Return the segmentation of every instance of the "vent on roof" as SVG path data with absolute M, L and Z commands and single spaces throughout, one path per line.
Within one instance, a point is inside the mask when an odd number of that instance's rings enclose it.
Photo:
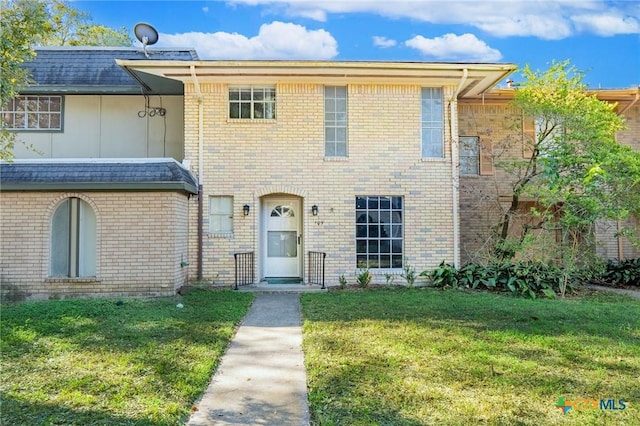
M 158 33 L 154 27 L 149 24 L 145 23 L 137 23 L 134 28 L 134 33 L 137 39 L 141 42 L 143 46 L 143 50 L 146 58 L 149 59 L 149 55 L 147 50 L 147 46 L 155 44 L 159 39 Z

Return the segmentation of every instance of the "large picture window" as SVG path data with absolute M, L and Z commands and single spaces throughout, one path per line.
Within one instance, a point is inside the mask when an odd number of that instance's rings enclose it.
M 347 157 L 347 88 L 342 86 L 325 86 L 325 117 L 324 121 L 325 135 L 325 157 Z
M 441 88 L 422 88 L 421 95 L 422 116 L 421 123 L 422 153 L 423 158 L 444 158 L 443 131 L 443 93 Z
M 403 198 L 399 196 L 358 196 L 356 200 L 356 245 L 357 267 L 377 269 L 402 268 L 403 264 Z
M 79 198 L 68 198 L 57 208 L 52 217 L 51 232 L 51 277 L 91 277 L 96 275 L 96 216 L 90 205 Z
M 274 87 L 233 87 L 229 89 L 229 119 L 245 119 L 249 120 L 268 119 L 276 119 L 276 91 Z
M 18 96 L 7 103 L 3 108 L 1 113 L 5 128 L 12 130 L 23 130 L 27 131 L 48 130 L 53 130 L 58 131 L 62 130 L 62 96 Z

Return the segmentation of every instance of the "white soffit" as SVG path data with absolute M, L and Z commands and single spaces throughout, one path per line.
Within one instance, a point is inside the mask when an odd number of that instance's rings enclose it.
M 284 82 L 321 82 L 329 84 L 365 83 L 391 84 L 415 84 L 429 86 L 457 86 L 463 81 L 459 97 L 477 97 L 494 86 L 517 68 L 515 64 L 447 63 L 394 62 L 269 61 L 160 61 L 118 60 L 117 63 L 135 73 L 143 81 L 145 73 L 181 81 L 185 83 L 192 82 L 192 66 L 199 83 L 258 84 L 274 84 Z M 464 70 L 467 70 L 467 77 L 463 80 Z

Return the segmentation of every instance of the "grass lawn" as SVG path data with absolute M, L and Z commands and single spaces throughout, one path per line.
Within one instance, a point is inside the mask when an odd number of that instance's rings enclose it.
M 308 379 L 311 416 L 313 425 L 640 425 L 640 301 L 614 294 L 596 294 L 567 300 L 526 300 L 493 293 L 407 289 L 370 291 L 338 291 L 325 294 L 304 294 L 302 298 L 304 321 L 304 347 Z M 567 401 L 579 399 L 614 399 L 619 409 L 619 399 L 624 399 L 626 410 L 574 409 L 565 414 L 555 406 L 561 396 Z
M 2 305 L 1 315 L 0 372 L 1 410 L 0 425 L 181 425 L 190 412 L 192 404 L 205 389 L 223 352 L 253 299 L 253 294 L 227 291 L 213 292 L 195 291 L 187 295 L 154 299 L 124 299 L 121 305 L 110 299 L 74 300 L 19 303 Z M 185 305 L 181 309 L 176 307 L 177 302 Z

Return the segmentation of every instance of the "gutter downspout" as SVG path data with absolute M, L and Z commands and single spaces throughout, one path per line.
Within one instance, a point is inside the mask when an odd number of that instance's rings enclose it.
M 198 103 L 198 205 L 197 250 L 197 278 L 200 283 L 203 279 L 203 194 L 203 180 L 204 161 L 203 163 L 204 127 L 203 121 L 204 115 L 204 111 L 203 98 L 194 65 L 190 65 L 191 75 L 195 89 Z
M 462 76 L 457 88 L 449 100 L 450 114 L 451 150 L 452 193 L 452 203 L 453 229 L 454 257 L 453 262 L 455 267 L 459 269 L 460 263 L 460 230 L 459 207 L 459 146 L 458 123 L 457 98 L 468 76 L 468 69 L 464 68 Z

